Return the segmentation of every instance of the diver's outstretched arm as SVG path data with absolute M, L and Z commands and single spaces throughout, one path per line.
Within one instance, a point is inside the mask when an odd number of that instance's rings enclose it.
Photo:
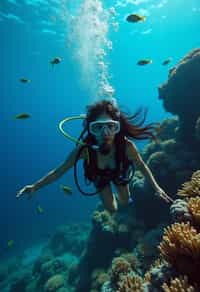
M 18 198 L 25 194 L 28 194 L 31 198 L 31 196 L 34 192 L 38 190 L 44 186 L 53 182 L 59 178 L 72 167 L 74 166 L 77 155 L 80 148 L 79 146 L 72 151 L 64 162 L 60 166 L 55 169 L 51 171 L 45 176 L 40 179 L 33 184 L 32 185 L 28 185 L 23 188 L 17 193 L 16 197 Z M 81 156 L 80 154 L 80 159 L 84 157 L 84 152 L 83 150 Z
M 159 196 L 160 198 L 164 199 L 167 203 L 172 202 L 173 202 L 173 199 L 159 186 L 154 177 L 151 171 L 144 161 L 143 160 L 138 151 L 136 147 L 132 142 L 128 140 L 127 143 L 127 153 L 130 160 L 132 160 L 143 174 L 149 181 L 155 191 L 155 194 Z

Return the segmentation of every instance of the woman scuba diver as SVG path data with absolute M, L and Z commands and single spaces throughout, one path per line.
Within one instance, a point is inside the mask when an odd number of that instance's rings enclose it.
M 70 153 L 65 161 L 58 167 L 50 172 L 45 176 L 31 185 L 26 186 L 17 193 L 17 197 L 21 197 L 25 194 L 32 196 L 33 193 L 44 186 L 58 179 L 72 167 L 74 166 L 75 181 L 80 191 L 85 195 L 92 195 L 98 193 L 104 206 L 109 211 L 114 213 L 117 209 L 117 204 L 124 206 L 128 204 L 130 195 L 129 190 L 129 183 L 133 176 L 134 172 L 134 166 L 138 167 L 143 174 L 149 181 L 158 196 L 168 202 L 172 200 L 158 184 L 152 174 L 150 170 L 141 157 L 134 143 L 130 139 L 141 139 L 155 138 L 153 132 L 154 128 L 153 124 L 142 126 L 146 117 L 146 112 L 141 121 L 136 122 L 141 116 L 141 111 L 136 112 L 134 115 L 128 117 L 119 109 L 113 100 L 103 100 L 87 107 L 87 112 L 83 124 L 84 128 L 79 138 L 76 148 Z M 80 159 L 84 159 L 84 175 L 86 179 L 93 183 L 96 188 L 96 192 L 89 194 L 82 191 L 78 182 L 76 172 L 76 167 L 77 163 Z M 112 191 L 111 182 L 114 184 L 117 192 L 117 200 Z

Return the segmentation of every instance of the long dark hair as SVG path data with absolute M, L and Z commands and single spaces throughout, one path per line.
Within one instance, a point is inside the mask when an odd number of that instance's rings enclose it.
M 127 115 L 121 111 L 119 109 L 115 103 L 111 100 L 103 100 L 98 102 L 87 107 L 87 112 L 86 117 L 83 124 L 84 128 L 79 138 L 81 140 L 85 142 L 87 146 L 83 146 L 80 149 L 76 159 L 74 170 L 75 181 L 79 190 L 82 194 L 91 196 L 97 194 L 99 190 L 95 192 L 91 193 L 87 193 L 82 190 L 78 182 L 76 165 L 79 158 L 83 149 L 86 147 L 88 148 L 88 154 L 90 158 L 88 163 L 87 159 L 84 160 L 84 175 L 86 183 L 89 181 L 92 182 L 96 175 L 96 163 L 94 157 L 96 151 L 92 148 L 96 143 L 94 136 L 89 133 L 89 123 L 93 121 L 102 114 L 107 114 L 114 120 L 120 121 L 120 132 L 115 135 L 116 151 L 116 159 L 117 171 L 119 174 L 121 162 L 125 165 L 126 160 L 125 153 L 124 149 L 126 144 L 125 137 L 130 138 L 141 140 L 150 138 L 153 139 L 157 139 L 154 135 L 154 130 L 156 127 L 154 123 L 143 126 L 146 119 L 147 110 L 140 109 L 132 115 Z M 93 146 L 89 148 L 88 145 Z M 89 153 L 92 154 L 90 157 Z
M 116 141 L 120 141 L 121 139 L 125 137 L 140 140 L 149 139 L 156 140 L 155 131 L 157 124 L 155 123 L 151 123 L 147 125 L 144 125 L 145 121 L 146 121 L 147 109 L 139 108 L 133 115 L 129 115 L 122 111 L 118 108 L 114 101 L 110 100 L 101 100 L 91 105 L 86 108 L 87 110 L 86 117 L 83 124 L 84 128 L 83 132 L 81 133 L 80 140 L 87 132 L 87 136 L 83 139 L 88 143 L 93 143 L 94 139 L 88 130 L 88 126 L 90 122 L 94 121 L 100 115 L 104 113 L 109 115 L 112 119 L 120 122 L 120 132 L 115 136 Z

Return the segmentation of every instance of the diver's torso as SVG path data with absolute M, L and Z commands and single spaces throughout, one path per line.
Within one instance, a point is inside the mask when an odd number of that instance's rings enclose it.
M 97 168 L 100 169 L 115 169 L 116 167 L 116 158 L 115 160 L 116 150 L 114 145 L 113 148 L 107 155 L 104 155 L 97 151 Z

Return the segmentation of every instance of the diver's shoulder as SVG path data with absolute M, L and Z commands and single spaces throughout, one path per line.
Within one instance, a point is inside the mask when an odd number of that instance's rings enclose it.
M 136 148 L 136 146 L 134 142 L 126 137 L 125 136 L 125 141 L 127 148 L 131 148 L 132 147 Z
M 126 152 L 128 157 L 133 157 L 134 155 L 134 158 L 137 154 L 138 153 L 137 148 L 134 142 L 130 140 L 127 138 L 126 139 Z

